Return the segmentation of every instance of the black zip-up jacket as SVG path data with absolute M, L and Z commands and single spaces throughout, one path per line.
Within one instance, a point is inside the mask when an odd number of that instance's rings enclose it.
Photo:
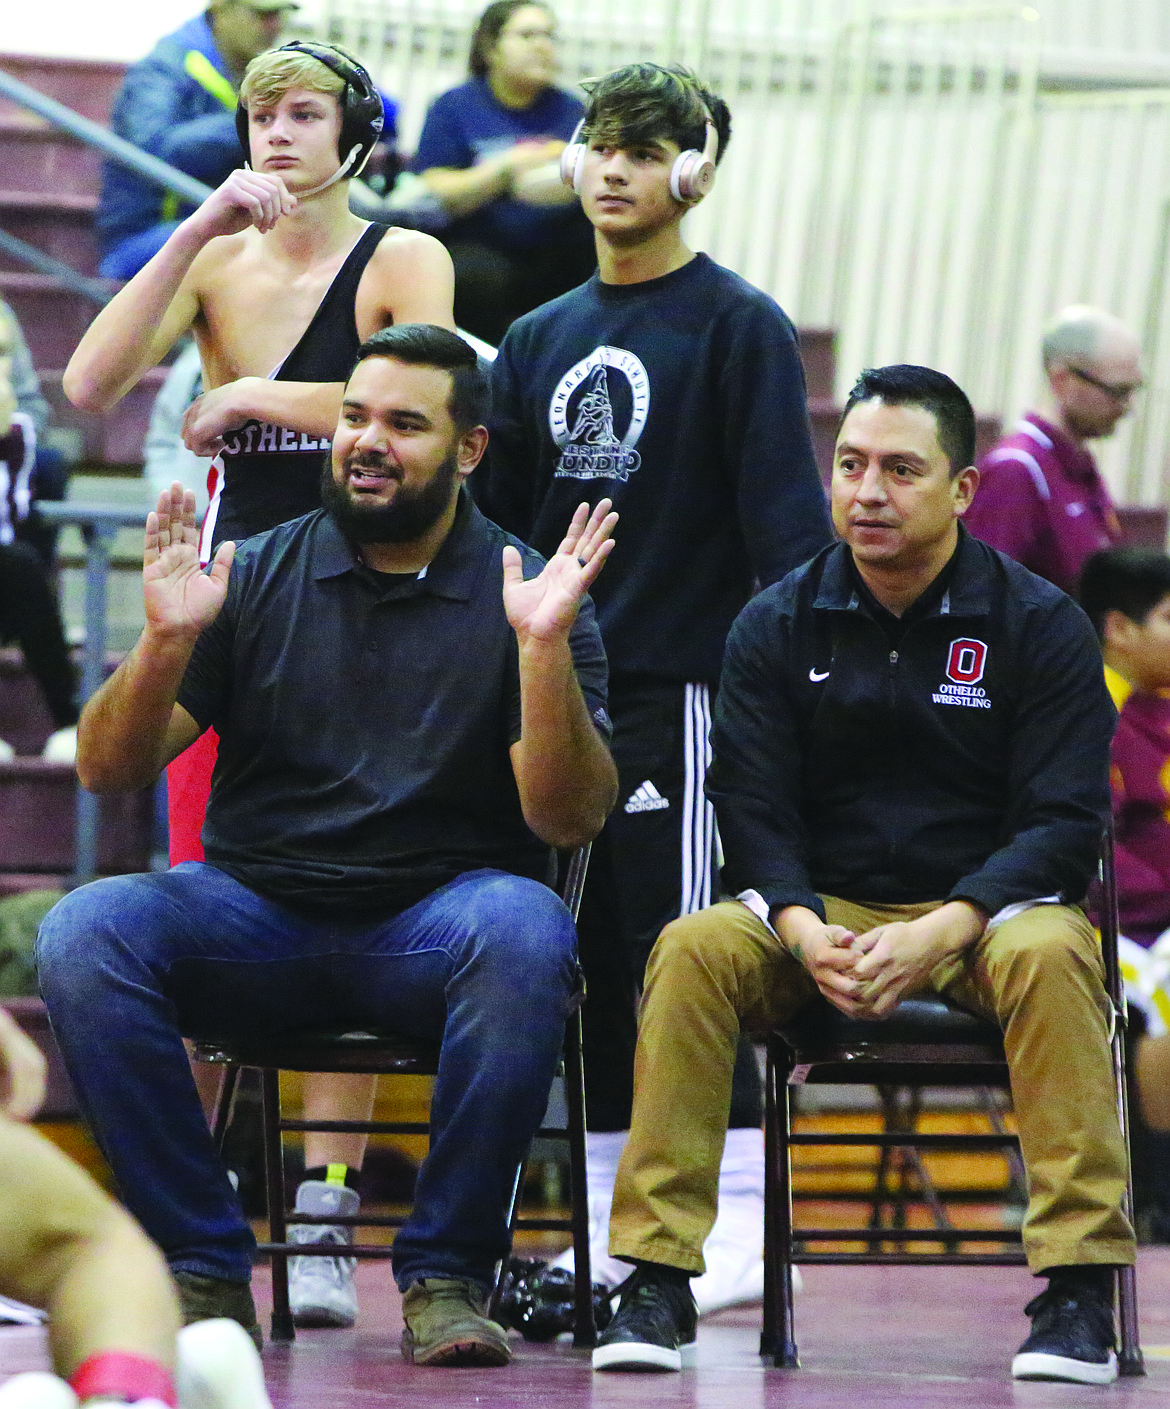
M 715 716 L 708 793 L 715 805 L 725 854 L 724 889 L 733 895 L 754 888 L 771 907 L 798 904 L 825 915 L 817 893 L 879 904 L 966 898 L 993 915 L 1012 903 L 1054 896 L 1075 904 L 1085 897 L 1109 808 L 1108 767 L 1115 712 L 1103 680 L 1099 648 L 1087 618 L 1063 592 L 971 536 L 962 527 L 952 564 L 899 622 L 876 609 L 855 574 L 846 544 L 836 544 L 750 601 L 731 629 Z

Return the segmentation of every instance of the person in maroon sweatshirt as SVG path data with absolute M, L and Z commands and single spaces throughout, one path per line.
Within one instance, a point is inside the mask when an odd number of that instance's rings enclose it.
M 1047 387 L 1039 411 L 1030 411 L 979 463 L 980 487 L 965 522 L 972 533 L 1070 594 L 1075 592 L 1082 566 L 1091 553 L 1116 545 L 1121 535 L 1116 510 L 1086 442 L 1111 435 L 1141 385 L 1140 348 L 1136 337 L 1112 315 L 1084 305 L 1065 308 L 1045 334 L 1041 347 Z
M 1137 1048 L 1136 1063 L 1141 1110 L 1151 1130 L 1153 1217 L 1159 1242 L 1170 1230 L 1170 929 L 1170 556 L 1147 548 L 1116 548 L 1093 555 L 1086 563 L 1081 584 L 1081 600 L 1101 639 L 1107 683 L 1120 714 L 1111 752 L 1111 782 L 1116 837 L 1115 846 L 1121 937 L 1119 950 L 1128 1001 L 1144 1015 L 1146 1031 Z

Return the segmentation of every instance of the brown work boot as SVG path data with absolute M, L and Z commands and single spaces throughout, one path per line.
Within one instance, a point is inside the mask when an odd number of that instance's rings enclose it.
M 171 1269 L 171 1275 L 179 1296 L 181 1318 L 183 1325 L 216 1318 L 226 1318 L 238 1322 L 250 1336 L 259 1351 L 262 1347 L 262 1333 L 257 1318 L 250 1283 L 230 1281 L 180 1269 Z
M 463 1279 L 428 1278 L 415 1281 L 403 1295 L 403 1316 L 406 1324 L 401 1341 L 403 1358 L 415 1364 L 442 1366 L 502 1366 L 510 1362 L 511 1354 L 504 1329 L 484 1315 L 485 1301 L 476 1285 Z

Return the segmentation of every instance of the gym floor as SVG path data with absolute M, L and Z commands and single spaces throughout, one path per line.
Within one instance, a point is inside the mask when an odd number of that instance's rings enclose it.
M 1011 1357 L 1028 1330 L 1022 1307 L 1040 1285 L 1021 1268 L 806 1268 L 797 1308 L 797 1334 L 803 1368 L 791 1372 L 764 1366 L 758 1356 L 759 1306 L 730 1309 L 700 1322 L 698 1368 L 673 1375 L 592 1374 L 587 1353 L 565 1344 L 533 1346 L 516 1339 L 514 1360 L 508 1369 L 415 1369 L 399 1357 L 400 1307 L 384 1263 L 359 1264 L 361 1313 L 355 1330 L 302 1332 L 293 1346 L 265 1346 L 264 1364 L 274 1409 L 385 1409 L 425 1402 L 434 1409 L 517 1408 L 576 1409 L 580 1406 L 746 1409 L 782 1404 L 787 1409 L 906 1409 L 962 1406 L 966 1409 L 1072 1409 L 1076 1406 L 1164 1406 L 1170 1395 L 1170 1247 L 1142 1249 L 1137 1288 L 1147 1375 L 1102 1388 L 1052 1384 L 1013 1384 L 1007 1372 Z M 39 1328 L 0 1328 L 0 1376 L 47 1365 L 44 1335 Z M 267 1324 L 268 1273 L 256 1270 L 257 1303 Z

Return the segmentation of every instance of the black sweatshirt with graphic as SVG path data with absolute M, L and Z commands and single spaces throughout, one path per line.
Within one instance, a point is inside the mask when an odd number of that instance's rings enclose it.
M 816 553 L 830 538 L 825 499 L 813 457 L 802 368 L 793 324 L 770 297 L 701 254 L 672 274 L 633 285 L 605 285 L 598 277 L 516 321 L 505 337 L 493 368 L 493 406 L 488 460 L 471 479 L 484 513 L 549 557 L 555 551 L 578 503 L 611 497 L 621 516 L 614 550 L 592 591 L 612 672 L 680 682 L 717 682 L 729 626 L 757 583 L 767 586 Z

